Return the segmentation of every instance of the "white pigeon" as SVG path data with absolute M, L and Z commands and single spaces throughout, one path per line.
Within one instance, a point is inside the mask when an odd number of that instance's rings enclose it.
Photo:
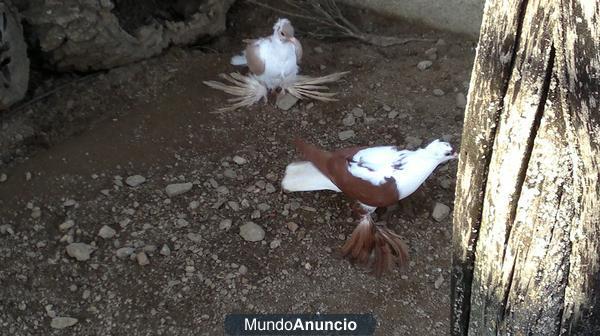
M 230 64 L 248 66 L 250 71 L 260 83 L 270 90 L 293 84 L 299 69 L 298 65 L 302 57 L 302 47 L 299 41 L 294 36 L 294 29 L 290 21 L 285 18 L 280 18 L 275 24 L 273 28 L 273 34 L 270 36 L 252 40 L 245 40 L 247 46 L 241 55 L 233 56 Z
M 395 262 L 401 264 L 406 262 L 408 256 L 407 247 L 398 235 L 382 225 L 374 225 L 371 215 L 377 208 L 390 206 L 413 193 L 432 173 L 438 165 L 457 157 L 450 144 L 436 140 L 424 148 L 414 150 L 401 150 L 394 146 L 357 147 L 328 152 L 296 139 L 296 146 L 307 161 L 297 162 L 288 165 L 282 183 L 282 188 L 287 192 L 326 190 L 341 192 L 357 202 L 353 210 L 360 220 L 350 239 L 342 249 L 342 253 L 351 260 L 367 264 L 374 253 L 373 263 L 375 274 L 380 275 Z

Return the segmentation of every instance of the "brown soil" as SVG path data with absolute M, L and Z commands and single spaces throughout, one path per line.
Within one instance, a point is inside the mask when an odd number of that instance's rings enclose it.
M 159 58 L 114 70 L 60 91 L 30 108 L 33 116 L 60 115 L 61 126 L 47 126 L 46 135 L 58 129 L 86 130 L 60 141 L 51 141 L 49 148 L 34 147 L 29 156 L 0 167 L 9 179 L 0 185 L 0 225 L 15 232 L 0 234 L 0 327 L 11 335 L 214 335 L 221 334 L 225 314 L 234 312 L 313 313 L 373 313 L 378 321 L 377 335 L 447 335 L 449 330 L 449 282 L 451 217 L 437 223 L 430 215 L 436 201 L 452 207 L 456 161 L 438 169 L 426 183 L 416 206 L 402 206 L 388 220 L 389 226 L 404 237 L 409 246 L 411 262 L 405 272 L 396 270 L 379 279 L 339 258 L 339 249 L 353 230 L 347 198 L 328 192 L 284 194 L 278 186 L 286 165 L 297 157 L 290 142 L 296 135 L 330 149 L 359 144 L 415 145 L 443 137 L 459 147 L 463 110 L 456 107 L 456 94 L 465 92 L 474 52 L 473 41 L 410 24 L 375 20 L 369 15 L 361 25 L 380 27 L 382 33 L 446 40 L 446 44 L 416 43 L 382 49 L 349 40 L 323 42 L 300 36 L 306 52 L 301 72 L 316 75 L 349 70 L 352 74 L 332 88 L 340 93 L 338 103 L 301 102 L 289 111 L 278 110 L 272 103 L 223 114 L 209 113 L 226 104 L 227 95 L 204 86 L 201 81 L 215 79 L 219 73 L 233 71 L 228 58 L 241 47 L 241 38 L 267 34 L 276 16 L 238 4 L 232 9 L 229 32 L 209 46 L 184 50 L 175 48 Z M 97 247 L 89 260 L 79 262 L 65 254 L 64 235 Z M 238 226 L 250 220 L 266 229 L 265 241 L 253 243 L 241 239 Z M 148 250 L 150 264 L 142 267 L 134 260 L 116 258 L 115 250 L 125 246 Z M 194 182 L 192 191 L 169 199 L 164 191 L 168 183 Z M 53 314 L 78 318 L 79 323 L 61 331 L 50 329 Z M 115 185 L 115 176 L 125 177 L 142 174 L 148 181 L 136 188 Z M 421 72 L 415 65 L 426 58 L 425 50 L 437 46 L 439 55 L 430 69 Z M 341 121 L 354 107 L 361 107 L 368 118 L 358 118 L 355 126 L 345 127 Z M 116 237 L 105 241 L 97 233 L 104 224 L 116 229 Z M 348 141 L 339 141 L 338 132 L 352 128 L 357 135 Z M 57 227 L 69 218 L 76 226 L 62 233 Z M 229 230 L 218 229 L 223 218 L 234 222 Z M 239 166 L 231 160 L 237 154 L 249 162 Z M 290 221 L 300 225 L 297 232 L 290 232 L 286 226 Z M 41 217 L 33 219 L 31 207 L 41 207 Z M 172 251 L 167 257 L 158 253 L 165 243 Z M 223 175 L 227 167 L 235 170 L 237 178 Z M 398 117 L 388 119 L 388 107 L 398 112 Z M 185 228 L 176 225 L 178 217 L 190 223 Z M 264 183 L 276 186 L 272 194 L 263 189 Z M 241 209 L 234 212 L 229 202 L 237 202 Z M 446 95 L 434 96 L 432 90 L 442 89 Z M 123 228 L 118 223 L 126 218 L 132 221 Z M 76 200 L 75 206 L 63 206 L 68 199 Z M 281 240 L 280 247 L 270 248 L 273 240 Z M 195 210 L 188 207 L 193 200 L 200 204 Z M 241 265 L 247 266 L 247 274 L 238 272 Z M 260 218 L 250 218 L 261 207 Z

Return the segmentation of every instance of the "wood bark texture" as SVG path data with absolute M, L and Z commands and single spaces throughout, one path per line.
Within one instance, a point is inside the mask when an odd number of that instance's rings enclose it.
M 600 6 L 597 0 L 487 0 L 478 48 L 473 70 L 463 132 L 454 211 L 452 288 L 452 335 L 600 335 L 600 313 L 598 305 L 600 249 L 600 66 Z

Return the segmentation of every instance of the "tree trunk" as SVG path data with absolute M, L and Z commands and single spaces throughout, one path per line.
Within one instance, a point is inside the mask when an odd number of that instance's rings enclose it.
M 600 312 L 598 298 L 600 287 L 600 111 L 600 6 L 597 0 L 487 0 L 477 54 L 473 70 L 463 132 L 454 215 L 452 287 L 452 335 L 600 335 Z

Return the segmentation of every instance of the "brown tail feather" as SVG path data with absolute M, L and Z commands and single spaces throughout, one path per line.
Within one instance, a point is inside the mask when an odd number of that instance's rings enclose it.
M 370 218 L 370 216 L 365 216 L 361 221 L 352 234 L 351 238 L 346 242 L 342 248 L 342 255 L 349 258 L 352 263 L 356 262 L 363 265 L 369 265 L 371 254 L 375 254 L 372 264 L 373 273 L 379 277 L 385 272 L 391 269 L 395 264 L 402 265 L 406 264 L 408 257 L 408 247 L 399 236 L 384 225 L 380 224 L 375 225 Z

